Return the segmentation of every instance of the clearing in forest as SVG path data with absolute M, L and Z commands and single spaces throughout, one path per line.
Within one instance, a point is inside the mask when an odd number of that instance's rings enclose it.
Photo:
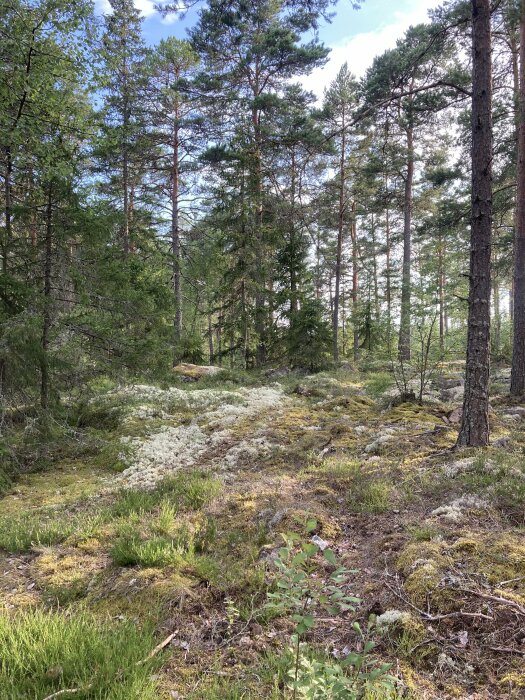
M 250 699 L 287 697 L 288 649 L 295 622 L 284 611 L 271 613 L 267 600 L 280 578 L 276 564 L 284 533 L 291 532 L 320 548 L 312 559 L 316 577 L 331 568 L 320 552 L 327 547 L 351 573 L 342 586 L 343 593 L 361 600 L 346 611 L 322 616 L 304 638 L 309 659 L 336 660 L 362 650 L 363 640 L 352 624 L 357 620 L 375 644 L 373 658 L 391 664 L 394 687 L 367 690 L 369 700 L 458 698 L 482 700 L 523 697 L 525 686 L 525 543 L 523 536 L 525 481 L 525 407 L 495 396 L 491 413 L 493 445 L 488 451 L 449 452 L 456 438 L 462 383 L 453 372 L 428 389 L 424 404 L 393 405 L 389 375 L 340 372 L 306 376 L 242 378 L 226 373 L 188 384 L 159 387 L 140 385 L 98 388 L 75 412 L 75 439 L 53 455 L 53 468 L 21 477 L 0 502 L 0 600 L 7 613 L 0 621 L 1 648 L 9 650 L 0 668 L 4 698 L 45 698 L 60 690 L 76 691 L 73 698 Z M 508 390 L 508 372 L 501 369 L 494 380 L 493 394 Z

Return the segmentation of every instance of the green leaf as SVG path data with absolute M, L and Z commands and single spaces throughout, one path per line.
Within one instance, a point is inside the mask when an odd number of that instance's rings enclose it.
M 337 565 L 337 561 L 336 557 L 334 553 L 331 549 L 325 549 L 323 553 L 324 558 L 331 564 L 335 567 Z
M 317 527 L 318 524 L 316 519 L 313 518 L 306 521 L 306 532 L 309 533 L 313 532 Z

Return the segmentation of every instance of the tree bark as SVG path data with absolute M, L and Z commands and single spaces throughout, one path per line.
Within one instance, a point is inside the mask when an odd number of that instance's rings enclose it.
M 343 234 L 344 228 L 345 200 L 345 165 L 346 137 L 344 119 L 344 109 L 343 112 L 343 122 L 339 170 L 339 195 L 338 218 L 338 227 L 336 257 L 335 274 L 335 282 L 332 331 L 333 335 L 333 347 L 332 352 L 334 361 L 337 362 L 339 358 L 338 343 L 339 315 L 340 290 L 342 263 Z
M 487 446 L 489 441 L 489 417 L 490 323 L 492 208 L 492 66 L 491 43 L 491 13 L 490 0 L 472 0 L 472 50 L 473 70 L 472 93 L 472 168 L 470 266 L 470 282 L 465 387 L 462 420 L 457 442 L 457 446 Z
M 47 410 L 49 406 L 50 383 L 49 370 L 49 360 L 48 356 L 49 346 L 49 338 L 51 327 L 52 254 L 52 247 L 53 225 L 52 218 L 53 214 L 52 207 L 52 188 L 50 184 L 48 190 L 46 212 L 45 245 L 44 258 L 44 301 L 42 321 L 41 350 L 41 358 L 40 362 L 41 378 L 40 403 L 43 410 Z
M 438 245 L 438 292 L 439 314 L 439 340 L 441 353 L 444 351 L 445 341 L 445 301 L 444 296 L 445 278 L 443 252 L 443 244 L 440 234 Z
M 410 326 L 411 322 L 411 237 L 414 160 L 413 127 L 410 121 L 407 130 L 407 172 L 405 181 L 404 206 L 403 251 L 402 278 L 401 307 L 400 329 L 398 347 L 399 356 L 404 361 L 409 361 L 411 356 L 410 342 L 411 338 Z
M 357 323 L 358 291 L 359 280 L 358 263 L 358 246 L 357 233 L 356 210 L 356 203 L 354 199 L 352 203 L 351 237 L 352 245 L 352 314 L 353 336 L 353 351 L 354 361 L 359 360 L 359 331 Z
M 518 155 L 516 222 L 514 253 L 514 276 L 513 352 L 510 390 L 512 395 L 521 396 L 525 395 L 525 0 L 521 0 L 520 17 L 520 50 L 519 73 L 518 126 Z
M 178 111 L 176 111 L 173 132 L 172 171 L 171 204 L 172 209 L 171 216 L 171 226 L 172 252 L 173 260 L 172 264 L 173 282 L 173 288 L 175 309 L 174 326 L 174 364 L 177 360 L 178 346 L 180 342 L 182 334 L 182 314 L 181 281 L 181 251 L 179 225 L 179 187 L 180 183 L 179 140 Z

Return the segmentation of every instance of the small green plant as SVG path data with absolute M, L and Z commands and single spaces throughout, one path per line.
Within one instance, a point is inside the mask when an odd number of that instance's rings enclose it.
M 291 665 L 288 674 L 288 686 L 294 700 L 356 700 L 362 697 L 365 690 L 378 684 L 388 690 L 393 690 L 393 679 L 387 675 L 390 664 L 379 665 L 369 656 L 375 644 L 366 638 L 357 621 L 353 626 L 354 631 L 361 637 L 362 651 L 348 654 L 343 660 L 319 659 L 313 655 L 303 639 L 315 628 L 319 615 L 342 616 L 348 611 L 353 611 L 361 599 L 346 594 L 349 575 L 353 572 L 338 564 L 335 554 L 331 549 L 325 549 L 322 553 L 315 543 L 302 541 L 294 532 L 283 535 L 284 543 L 275 562 L 278 572 L 275 590 L 269 592 L 267 607 L 271 612 L 290 616 L 295 623 L 295 629 L 292 636 Z M 312 520 L 307 523 L 307 531 L 312 532 L 318 524 Z M 326 573 L 326 565 L 332 568 L 331 573 Z

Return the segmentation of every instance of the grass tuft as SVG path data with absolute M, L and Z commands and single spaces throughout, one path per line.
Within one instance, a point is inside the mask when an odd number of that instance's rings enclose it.
M 73 616 L 34 610 L 14 615 L 0 614 L 0 647 L 3 651 L 0 666 L 0 683 L 2 700 L 39 699 L 61 690 L 76 689 L 74 697 L 79 700 L 99 700 L 106 698 L 113 700 L 128 700 L 132 698 L 151 700 L 158 698 L 155 681 L 151 677 L 153 663 L 136 663 L 146 658 L 154 643 L 151 635 L 130 622 L 122 622 L 117 624 L 101 623 L 85 613 Z

